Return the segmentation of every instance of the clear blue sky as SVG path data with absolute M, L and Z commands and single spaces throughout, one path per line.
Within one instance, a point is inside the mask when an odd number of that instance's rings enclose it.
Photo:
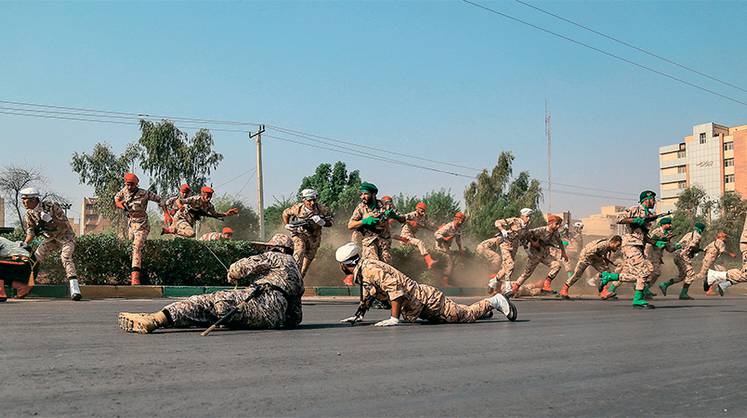
M 274 124 L 479 168 L 491 167 L 502 149 L 516 153 L 515 168 L 545 179 L 544 102 L 547 98 L 553 115 L 554 177 L 558 182 L 597 187 L 636 195 L 643 187 L 657 189 L 657 148 L 686 136 L 694 124 L 712 121 L 729 125 L 747 123 L 747 107 L 703 93 L 457 1 L 384 2 L 108 2 L 0 3 L 0 99 L 93 108 L 251 121 Z M 747 88 L 747 55 L 745 51 L 747 2 L 576 2 L 554 1 L 534 4 Z M 72 200 L 76 207 L 90 189 L 80 185 L 68 165 L 73 151 L 89 151 L 96 142 L 105 141 L 119 151 L 139 135 L 136 127 L 0 115 L 1 165 L 16 164 L 39 166 L 50 180 L 50 186 Z M 302 176 L 310 174 L 317 164 L 342 159 L 385 192 L 418 194 L 444 187 L 461 197 L 467 179 L 370 161 L 266 139 L 265 144 L 266 199 L 294 192 Z M 747 101 L 747 93 L 723 86 L 656 61 L 510 1 L 485 2 L 492 7 Z M 254 149 L 244 134 L 215 132 L 216 149 L 226 157 L 212 180 L 219 185 L 254 166 Z M 567 208 L 582 216 L 596 211 L 601 204 L 632 202 L 557 194 L 553 196 L 554 209 Z M 244 177 L 225 186 L 220 192 L 238 193 L 252 203 L 256 200 L 255 183 Z

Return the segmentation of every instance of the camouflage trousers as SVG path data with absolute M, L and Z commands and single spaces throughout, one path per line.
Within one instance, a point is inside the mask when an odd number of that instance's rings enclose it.
M 747 274 L 744 270 L 736 269 L 731 269 L 727 271 L 727 280 L 728 280 L 734 284 L 739 283 L 747 282 Z
M 709 269 L 713 266 L 715 262 L 718 257 L 718 253 L 714 253 L 706 252 L 700 270 L 696 275 L 695 279 L 705 280 Z
M 549 247 L 549 251 L 552 256 L 560 263 L 563 268 L 567 273 L 571 273 L 574 269 L 570 261 L 570 257 L 567 261 L 562 258 L 562 252 L 559 248 L 555 247 Z
M 496 275 L 496 279 L 499 280 L 503 279 L 504 280 L 509 281 L 512 275 L 515 268 L 515 259 L 518 247 L 514 247 L 511 243 L 504 242 L 499 245 L 501 253 L 501 268 Z
M 163 309 L 168 312 L 174 327 L 178 328 L 210 326 L 232 309 L 242 303 L 252 291 L 252 287 L 245 289 L 221 291 L 210 294 L 198 295 L 168 305 Z M 256 297 L 249 300 L 231 319 L 226 325 L 231 328 L 271 329 L 282 328 L 286 326 L 293 326 L 297 324 L 286 324 L 286 310 L 289 303 L 281 292 L 273 290 L 260 292 Z
M 657 282 L 661 275 L 663 264 L 663 250 L 653 249 L 650 254 L 648 259 L 652 266 L 652 270 L 649 276 L 648 281 L 649 285 L 652 286 Z
M 132 246 L 132 262 L 131 266 L 134 268 L 140 268 L 142 265 L 142 251 L 145 245 L 147 237 L 150 231 L 148 220 L 147 219 L 143 220 L 138 220 L 130 219 L 128 223 L 128 233 L 129 239 L 133 241 Z
M 682 251 L 678 251 L 678 252 L 674 254 L 674 262 L 677 268 L 678 272 L 678 278 L 673 279 L 673 283 L 678 283 L 684 281 L 684 284 L 688 285 L 692 284 L 696 277 L 694 269 L 692 265 L 692 258 L 685 254 L 682 254 Z
M 569 287 L 574 285 L 582 276 L 588 267 L 594 267 L 599 272 L 608 271 L 609 267 L 608 263 L 603 258 L 596 255 L 582 255 L 579 260 L 572 275 L 567 280 L 565 283 Z
M 57 250 L 60 250 L 60 258 L 64 269 L 68 278 L 77 276 L 76 269 L 73 259 L 73 255 L 75 250 L 75 237 L 71 230 L 68 233 L 60 237 L 49 237 L 44 239 L 44 240 L 36 250 L 35 255 L 37 261 L 40 262 L 51 253 Z
M 623 258 L 622 266 L 620 271 L 619 282 L 635 282 L 635 290 L 643 290 L 653 270 L 653 266 L 651 262 L 644 257 L 643 248 L 639 246 L 623 246 L 621 250 Z
M 362 239 L 362 244 L 361 255 L 363 259 L 371 259 L 381 261 L 388 264 L 391 264 L 391 252 L 390 254 L 391 243 L 391 239 L 384 239 L 377 236 L 370 236 Z
M 191 238 L 195 237 L 196 233 L 193 225 L 189 224 L 186 220 L 178 218 L 174 220 L 173 226 L 174 234 L 183 237 L 187 238 Z
M 302 277 L 305 276 L 317 252 L 321 242 L 321 232 L 317 235 L 305 234 L 295 234 L 291 236 L 291 238 L 294 244 L 293 256 L 299 266 Z
M 548 247 L 545 247 L 539 250 L 531 248 L 528 253 L 529 257 L 525 268 L 521 275 L 517 280 L 516 283 L 520 286 L 530 277 L 538 265 L 541 264 L 548 266 L 549 270 L 546 277 L 553 281 L 561 269 L 561 264 L 559 260 L 552 255 Z
M 393 237 L 397 239 L 403 243 L 403 245 L 410 245 L 415 246 L 418 250 L 421 256 L 424 256 L 429 254 L 424 242 L 416 237 L 414 234 L 406 232 L 403 230 L 401 235 Z
M 484 245 L 478 245 L 476 249 L 476 253 L 485 259 L 491 264 L 491 268 L 495 269 L 497 272 L 501 267 L 501 263 L 502 259 L 500 254 L 492 249 Z
M 742 265 L 741 270 L 745 272 L 747 272 L 747 243 L 740 243 L 739 246 L 740 251 L 742 258 Z
M 465 305 L 459 304 L 448 298 L 438 289 L 437 294 L 432 295 L 443 301 L 436 309 L 427 308 L 421 311 L 420 318 L 433 322 L 440 323 L 470 323 L 482 318 L 487 314 L 492 311 L 493 307 L 486 298 L 470 305 Z

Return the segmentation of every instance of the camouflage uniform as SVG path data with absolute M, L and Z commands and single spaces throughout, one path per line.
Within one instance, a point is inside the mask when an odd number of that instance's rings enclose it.
M 684 235 L 678 243 L 682 248 L 674 253 L 674 261 L 678 271 L 678 277 L 672 280 L 672 283 L 676 283 L 684 281 L 684 284 L 689 285 L 695 280 L 696 276 L 694 269 L 692 265 L 692 260 L 699 248 L 701 238 L 701 234 L 697 231 L 693 231 Z
M 557 275 L 561 268 L 561 263 L 553 254 L 550 248 L 555 247 L 559 251 L 563 244 L 558 231 L 550 232 L 547 226 L 544 226 L 528 230 L 526 234 L 526 240 L 530 242 L 537 242 L 540 248 L 536 248 L 531 245 L 529 246 L 528 255 L 529 259 L 523 273 L 517 280 L 515 284 L 521 286 L 531 275 L 540 263 L 550 267 L 546 277 L 553 280 Z
M 209 232 L 211 233 L 206 233 L 202 235 L 199 239 L 201 241 L 217 241 L 224 240 L 223 235 L 221 232 Z
M 73 256 L 75 249 L 75 235 L 63 210 L 58 203 L 45 201 L 41 201 L 34 209 L 27 209 L 25 214 L 26 234 L 32 238 L 41 235 L 45 237 L 44 241 L 40 245 L 35 252 L 35 258 L 39 263 L 49 254 L 59 249 L 61 252 L 61 260 L 67 276 L 69 278 L 77 276 Z M 52 218 L 45 222 L 46 215 Z
M 412 245 L 418 248 L 421 256 L 425 256 L 429 254 L 424 242 L 416 237 L 417 231 L 422 228 L 431 230 L 435 229 L 431 222 L 428 220 L 426 212 L 421 215 L 416 211 L 413 211 L 404 215 L 405 221 L 399 235 L 395 235 L 394 238 L 399 240 L 408 245 Z
M 648 234 L 647 242 L 645 246 L 645 254 L 646 258 L 652 265 L 652 271 L 648 279 L 648 284 L 652 287 L 660 277 L 663 264 L 663 256 L 665 250 L 671 253 L 675 251 L 674 247 L 671 243 L 672 233 L 663 229 L 660 225 L 650 231 Z M 665 248 L 659 248 L 654 245 L 657 241 L 667 241 Z
M 322 226 L 312 221 L 307 226 L 296 228 L 291 233 L 291 238 L 294 244 L 294 257 L 299 265 L 302 276 L 305 276 L 313 260 L 320 245 L 322 237 Z M 308 219 L 316 215 L 324 218 L 330 216 L 329 210 L 325 205 L 315 202 L 311 210 L 302 203 L 298 203 L 284 210 L 283 217 L 295 218 L 299 220 Z M 331 226 L 331 224 L 326 224 L 323 226 Z
M 373 226 L 362 226 L 356 230 L 360 233 L 361 242 L 362 258 L 368 259 L 379 260 L 387 263 L 391 263 L 391 240 L 390 225 L 387 219 L 384 219 L 385 206 L 380 200 L 376 200 L 375 204 L 372 208 L 361 201 L 353 212 L 350 221 L 360 221 L 368 217 L 379 218 L 379 223 Z M 353 237 L 356 237 L 354 233 Z
M 133 240 L 132 255 L 132 268 L 140 268 L 142 263 L 142 250 L 145 244 L 150 228 L 147 212 L 148 201 L 152 201 L 161 204 L 161 198 L 153 192 L 144 189 L 138 188 L 132 193 L 125 187 L 115 195 L 115 200 L 121 201 L 125 205 L 128 222 L 128 239 Z
M 739 248 L 741 253 L 742 259 L 742 271 L 747 272 L 747 218 L 745 218 L 745 222 L 743 225 L 743 229 L 740 237 L 740 241 Z
M 499 269 L 501 266 L 501 256 L 499 252 L 498 252 L 503 239 L 499 234 L 498 236 L 485 240 L 479 244 L 476 248 L 476 253 L 484 258 L 490 262 L 492 268 Z
M 190 238 L 194 237 L 196 233 L 194 229 L 196 223 L 202 216 L 207 216 L 220 219 L 226 216 L 224 214 L 217 212 L 211 201 L 204 202 L 199 195 L 178 199 L 182 205 L 174 218 L 173 228 L 175 234 L 183 237 Z
M 500 248 L 502 263 L 500 271 L 496 275 L 496 280 L 510 280 L 515 268 L 515 259 L 518 249 L 521 245 L 528 228 L 528 224 L 524 222 L 521 218 L 513 217 L 512 218 L 500 219 L 495 222 L 495 226 L 500 229 L 507 231 L 507 235 L 502 240 L 500 244 Z
M 252 281 L 248 288 L 236 290 L 221 291 L 211 294 L 193 296 L 185 300 L 173 303 L 165 307 L 172 326 L 181 328 L 186 327 L 205 327 L 211 325 L 243 301 L 257 288 L 259 293 L 249 300 L 232 318 L 227 325 L 232 328 L 270 329 L 295 327 L 302 322 L 301 298 L 304 292 L 303 280 L 293 256 L 276 252 L 268 252 L 242 259 L 232 264 L 229 269 L 228 277 L 234 281 L 251 275 Z
M 578 281 L 589 266 L 594 267 L 599 273 L 610 270 L 609 258 L 612 254 L 610 247 L 610 243 L 609 239 L 599 239 L 584 246 L 579 255 L 579 259 L 572 276 L 566 281 L 566 286 L 572 286 Z
M 699 272 L 695 278 L 705 280 L 709 269 L 713 266 L 718 257 L 726 251 L 726 246 L 723 240 L 716 239 L 704 248 L 704 256 L 700 271 Z
M 391 266 L 380 261 L 368 259 L 362 259 L 354 272 L 355 278 L 363 285 L 363 296 L 364 300 L 371 296 L 382 302 L 389 302 L 396 299 L 401 299 L 401 315 L 404 321 L 415 322 L 418 318 L 438 323 L 467 323 L 476 321 L 492 311 L 493 307 L 488 300 L 484 299 L 469 306 L 458 304 L 445 296 L 443 292 L 429 285 L 419 284 Z
M 643 290 L 653 269 L 652 263 L 644 257 L 644 249 L 647 239 L 645 230 L 637 226 L 627 225 L 628 232 L 623 237 L 622 245 L 621 249 L 623 260 L 619 275 L 620 282 L 635 282 L 635 290 Z M 646 209 L 639 204 L 625 210 L 618 218 L 618 222 L 628 218 L 644 217 L 652 215 L 654 213 L 648 213 Z
M 461 240 L 460 227 L 456 226 L 455 221 L 451 221 L 438 228 L 434 234 L 436 241 L 436 249 L 441 255 L 443 260 L 446 262 L 443 273 L 446 276 L 450 276 L 453 271 L 454 265 L 454 260 L 450 250 L 452 241 L 456 241 L 460 249 L 461 247 Z

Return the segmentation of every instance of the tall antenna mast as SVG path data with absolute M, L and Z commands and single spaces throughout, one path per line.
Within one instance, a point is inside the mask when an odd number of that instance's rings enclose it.
M 552 137 L 551 120 L 551 116 L 548 110 L 547 104 L 547 100 L 545 98 L 545 130 L 547 142 L 547 182 L 548 184 L 547 189 L 548 193 L 547 197 L 548 207 L 548 214 L 552 212 L 552 184 L 551 180 L 552 176 L 551 153 L 552 148 L 551 145 Z

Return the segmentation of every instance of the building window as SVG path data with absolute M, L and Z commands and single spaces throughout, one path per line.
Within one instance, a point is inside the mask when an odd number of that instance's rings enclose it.
M 699 136 L 699 143 L 701 144 L 705 144 L 706 142 L 706 133 L 700 133 Z
M 735 175 L 733 174 L 729 174 L 724 177 L 724 182 L 727 183 L 734 183 L 735 181 Z
M 686 144 L 682 143 L 680 144 L 679 145 L 679 150 L 681 151 L 685 151 L 686 147 Z
M 677 169 L 677 173 L 680 174 L 685 174 L 686 172 L 686 166 L 678 166 Z
M 687 182 L 685 181 L 679 181 L 677 184 L 679 189 L 685 189 L 687 186 Z
M 678 151 L 677 156 L 677 158 L 685 158 L 686 156 L 686 152 L 684 151 Z
M 733 142 L 728 142 L 724 143 L 724 151 L 734 150 L 734 146 Z
M 733 167 L 734 165 L 734 160 L 733 158 L 729 158 L 724 160 L 724 167 Z

